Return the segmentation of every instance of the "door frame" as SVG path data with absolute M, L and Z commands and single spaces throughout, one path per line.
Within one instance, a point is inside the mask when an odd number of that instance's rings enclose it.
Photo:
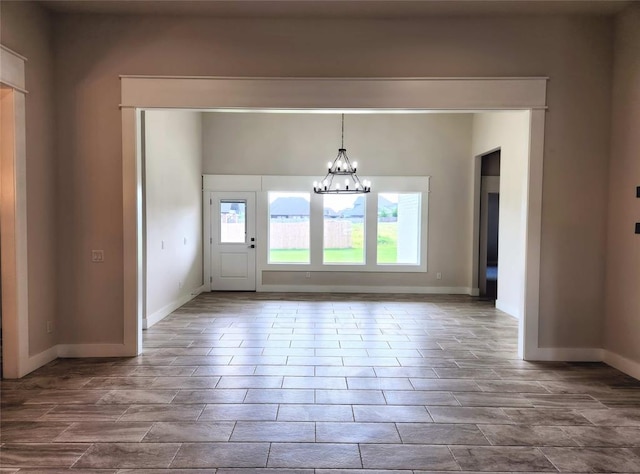
M 203 254 L 205 261 L 203 266 L 205 279 L 205 285 L 211 291 L 218 291 L 213 284 L 213 260 L 214 254 L 213 249 L 215 236 L 213 230 L 215 225 L 212 219 L 212 215 L 214 211 L 213 201 L 216 194 L 230 195 L 237 194 L 252 194 L 253 230 L 254 245 L 256 245 L 257 205 L 257 192 L 253 191 L 223 191 L 203 190 L 203 242 L 205 248 Z M 257 259 L 257 252 L 254 248 L 253 257 L 254 286 L 253 290 L 239 290 L 242 291 L 256 291 L 258 286 L 257 275 L 258 270 Z M 244 244 L 250 245 L 249 241 Z M 234 291 L 232 290 L 221 290 L 224 291 Z M 229 199 L 235 199 L 233 196 Z M 204 211 L 207 208 L 208 212 Z M 250 226 L 247 226 L 248 231 Z
M 123 215 L 124 355 L 137 355 L 141 349 L 141 330 L 142 312 L 140 306 L 142 288 L 141 222 L 139 118 L 141 110 L 154 108 L 276 110 L 298 111 L 305 109 L 341 110 L 458 111 L 473 112 L 504 110 L 522 110 L 530 112 L 530 132 L 526 216 L 525 273 L 518 350 L 519 356 L 529 360 L 554 359 L 554 352 L 538 346 L 542 191 L 547 77 L 495 78 L 248 78 L 143 76 L 121 76 L 121 100 L 123 163 Z
M 27 251 L 26 152 L 26 117 L 25 58 L 0 44 L 0 83 L 2 90 L 2 150 L 0 154 L 0 207 L 2 314 L 2 361 L 4 378 L 19 378 L 45 363 L 38 357 L 31 358 L 29 353 L 28 271 Z M 46 351 L 44 357 L 50 357 Z

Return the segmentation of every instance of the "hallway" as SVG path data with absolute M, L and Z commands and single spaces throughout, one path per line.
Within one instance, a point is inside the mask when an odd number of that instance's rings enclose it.
M 529 363 L 516 359 L 517 321 L 484 302 L 465 296 L 233 293 L 204 293 L 144 333 L 144 356 L 131 359 L 59 359 L 20 380 L 2 380 L 1 442 L 0 467 L 11 473 L 25 467 L 112 473 L 128 469 L 187 469 L 191 472 L 324 474 L 349 472 L 404 473 L 432 471 L 553 472 L 640 472 L 640 382 L 603 364 Z

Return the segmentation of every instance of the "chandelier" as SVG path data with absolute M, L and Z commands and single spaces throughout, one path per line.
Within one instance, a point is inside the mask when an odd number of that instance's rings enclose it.
M 313 183 L 314 191 L 317 194 L 358 194 L 369 193 L 371 189 L 371 183 L 367 180 L 360 180 L 356 174 L 357 166 L 357 161 L 351 163 L 344 147 L 344 114 L 342 114 L 342 138 L 341 147 L 338 151 L 338 155 L 334 160 L 327 163 L 328 171 L 324 179 Z

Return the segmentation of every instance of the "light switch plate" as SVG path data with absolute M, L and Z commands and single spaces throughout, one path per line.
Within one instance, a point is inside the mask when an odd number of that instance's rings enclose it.
M 92 250 L 91 253 L 91 261 L 94 263 L 103 263 L 104 261 L 104 250 Z

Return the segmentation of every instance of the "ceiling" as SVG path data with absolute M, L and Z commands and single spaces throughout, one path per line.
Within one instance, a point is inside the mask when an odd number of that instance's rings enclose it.
M 201 15 L 228 18 L 358 18 L 393 19 L 438 16 L 524 15 L 614 15 L 636 0 L 275 0 L 93 0 L 40 0 L 41 4 L 52 11 L 71 13 L 167 15 Z

